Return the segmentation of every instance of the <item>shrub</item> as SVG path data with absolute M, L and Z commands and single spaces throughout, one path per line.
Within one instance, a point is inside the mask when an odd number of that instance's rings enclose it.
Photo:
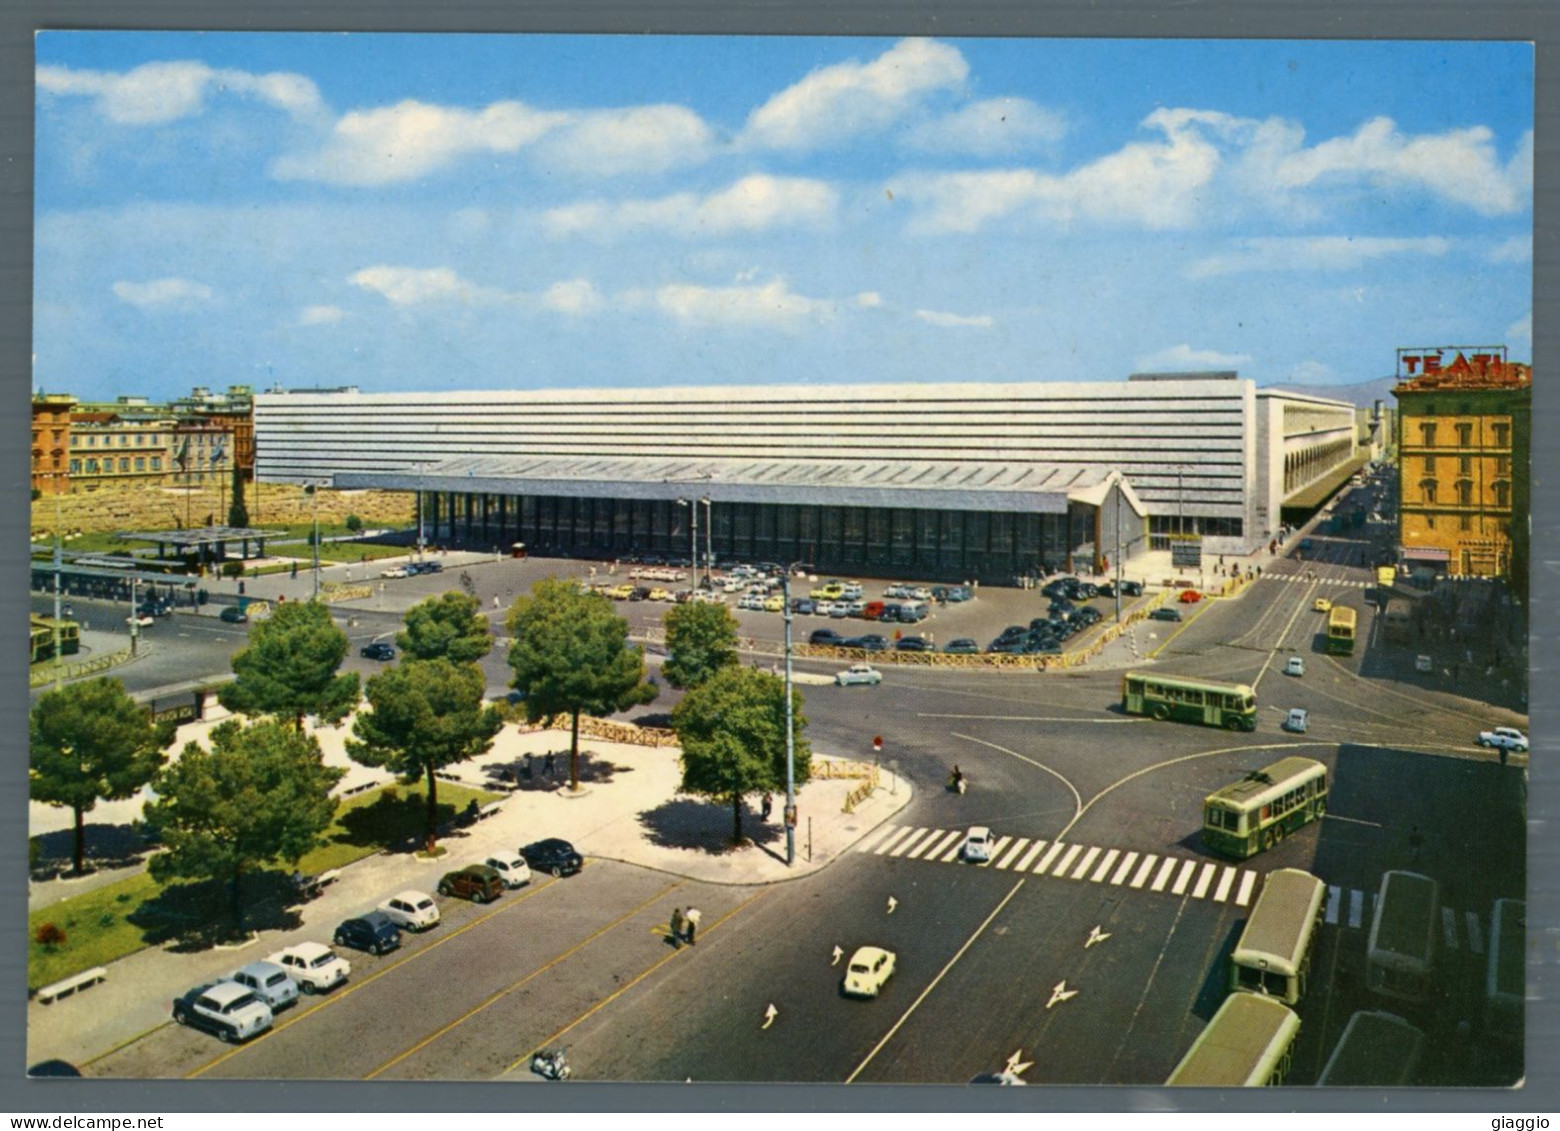
M 360 517 L 355 514 L 349 514 L 345 517 L 344 524 L 346 529 L 350 532 L 355 534 L 361 531 L 363 527 L 363 523 Z
M 37 930 L 34 937 L 37 944 L 51 950 L 63 945 L 67 938 L 66 932 L 54 923 L 49 922 L 41 925 Z
M 99 927 L 105 929 L 111 928 L 118 919 L 113 913 L 105 912 L 100 917 L 98 923 Z
M 244 566 L 242 562 L 225 562 L 222 568 L 222 575 L 230 579 L 235 579 L 241 577 L 244 572 Z

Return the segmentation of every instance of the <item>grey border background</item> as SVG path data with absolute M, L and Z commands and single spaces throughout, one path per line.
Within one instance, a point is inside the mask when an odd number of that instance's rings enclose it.
M 6 0 L 0 7 L 0 383 L 8 409 L 0 412 L 0 465 L 12 486 L 0 499 L 0 551 L 9 583 L 0 588 L 0 624 L 21 625 L 27 597 L 29 434 L 24 402 L 31 380 L 31 254 L 34 31 L 73 28 L 446 32 L 550 32 L 1091 37 L 1469 39 L 1531 40 L 1536 45 L 1536 164 L 1533 321 L 1536 380 L 1533 454 L 1532 703 L 1533 759 L 1530 793 L 1528 1085 L 1520 1091 L 1276 1092 L 1179 1092 L 1133 1088 L 976 1089 L 948 1087 L 592 1085 L 516 1088 L 495 1084 L 121 1082 L 25 1080 L 25 983 L 26 697 L 20 644 L 0 652 L 0 734 L 6 735 L 0 802 L 0 1111 L 31 1114 L 208 1111 L 502 1111 L 523 1103 L 527 1110 L 1058 1111 L 1458 1111 L 1518 1114 L 1560 1110 L 1560 1013 L 1555 1002 L 1560 934 L 1556 772 L 1547 762 L 1560 751 L 1550 676 L 1560 649 L 1555 590 L 1560 580 L 1560 495 L 1554 473 L 1560 458 L 1559 416 L 1545 367 L 1560 340 L 1557 300 L 1557 116 L 1560 112 L 1560 6 L 1532 2 L 1448 0 L 1207 0 L 1198 4 L 1115 0 L 831 0 L 827 3 L 591 0 L 448 0 L 436 6 L 407 0 L 323 0 L 319 3 L 191 0 Z M 1402 82 L 1436 83 L 1436 75 L 1403 75 Z

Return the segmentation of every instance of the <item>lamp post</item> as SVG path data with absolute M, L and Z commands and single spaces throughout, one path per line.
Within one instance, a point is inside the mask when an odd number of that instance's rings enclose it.
M 319 598 L 320 584 L 319 520 L 318 511 L 318 484 L 312 484 L 307 488 L 313 500 L 313 598 L 316 602 Z
M 712 590 L 713 586 L 712 519 L 712 501 L 706 494 L 700 501 L 705 508 L 706 516 L 705 528 L 706 536 L 705 545 L 706 553 L 705 557 L 706 587 Z
M 62 571 L 63 570 L 60 495 L 59 480 L 57 474 L 54 478 L 55 508 L 54 586 L 53 631 L 53 647 L 55 670 L 55 691 L 63 687 L 62 638 Z
M 676 500 L 677 505 L 688 508 L 690 516 L 690 560 L 692 585 L 694 590 L 698 590 L 698 539 L 697 502 L 682 498 Z
M 793 611 L 790 597 L 789 578 L 799 563 L 791 563 L 785 567 L 782 577 L 782 591 L 784 615 L 784 701 L 786 740 L 786 800 L 784 818 L 786 833 L 786 866 L 793 866 L 795 858 L 795 827 L 796 815 L 794 761 L 794 711 L 792 697 L 792 638 Z

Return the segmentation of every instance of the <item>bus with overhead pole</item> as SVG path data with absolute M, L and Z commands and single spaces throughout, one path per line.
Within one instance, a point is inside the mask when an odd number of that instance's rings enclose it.
M 1306 991 L 1313 952 L 1320 932 L 1327 886 L 1318 878 L 1300 869 L 1284 868 L 1270 873 L 1233 952 L 1229 982 L 1231 990 L 1272 997 L 1289 1005 L 1297 1005 Z
M 1253 731 L 1256 726 L 1256 699 L 1254 689 L 1248 685 L 1158 673 L 1127 672 L 1123 680 L 1123 709 L 1127 714 L 1147 715 L 1157 720 L 1173 719 L 1235 730 Z
M 1277 999 L 1239 992 L 1227 998 L 1166 1081 L 1167 1086 L 1236 1087 L 1276 1086 L 1284 1082 L 1292 1061 L 1292 1047 L 1300 1028 L 1300 1018 Z
M 1213 852 L 1243 859 L 1272 847 L 1290 833 L 1326 814 L 1329 777 L 1324 763 L 1293 755 L 1249 774 L 1205 797 L 1202 842 Z
M 1354 652 L 1357 624 L 1357 611 L 1352 607 L 1334 605 L 1330 611 L 1327 628 L 1327 651 L 1331 654 L 1350 655 Z
M 1366 951 L 1366 983 L 1369 989 L 1386 996 L 1412 1002 L 1426 1001 L 1432 993 L 1440 915 L 1439 885 L 1432 879 L 1413 872 L 1394 870 L 1384 874 L 1376 901 Z
M 1413 1085 L 1424 1042 L 1423 1032 L 1397 1015 L 1383 1011 L 1359 1011 L 1352 1015 L 1316 1082 L 1319 1087 L 1408 1087 Z

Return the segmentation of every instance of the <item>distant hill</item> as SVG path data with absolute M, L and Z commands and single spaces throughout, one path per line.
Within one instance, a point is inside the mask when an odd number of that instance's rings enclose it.
M 1396 403 L 1390 390 L 1399 382 L 1396 377 L 1388 376 L 1356 384 L 1346 385 L 1277 384 L 1262 387 L 1282 391 L 1347 401 L 1359 407 L 1369 407 L 1378 399 L 1384 401 L 1387 407 L 1392 408 Z

